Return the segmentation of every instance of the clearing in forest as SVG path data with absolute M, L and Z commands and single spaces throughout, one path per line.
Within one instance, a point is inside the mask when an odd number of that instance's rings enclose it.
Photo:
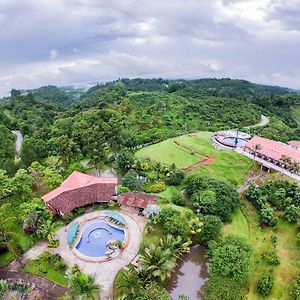
M 162 142 L 148 146 L 137 151 L 135 155 L 139 158 L 147 157 L 154 161 L 160 162 L 166 164 L 170 164 L 174 163 L 176 166 L 192 173 L 209 174 L 214 177 L 231 181 L 234 185 L 238 186 L 242 184 L 249 170 L 253 164 L 251 160 L 233 151 L 221 151 L 215 150 L 211 142 L 212 132 L 199 132 L 194 134 L 184 135 L 179 137 L 168 139 Z M 207 158 L 212 158 L 206 163 Z

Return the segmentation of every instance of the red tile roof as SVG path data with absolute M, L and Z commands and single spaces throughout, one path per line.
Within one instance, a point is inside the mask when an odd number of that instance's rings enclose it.
M 115 188 L 118 181 L 117 177 L 96 177 L 78 172 L 74 171 L 60 186 L 42 197 L 47 206 L 55 212 L 59 211 L 63 213 L 68 213 L 74 209 L 85 205 L 90 204 L 97 202 L 109 202 L 112 198 L 115 193 Z
M 122 193 L 118 198 L 118 200 L 119 204 L 136 208 L 141 208 L 145 209 L 149 204 L 156 204 L 157 196 L 139 192 L 124 192 L 126 193 Z
M 290 157 L 293 160 L 300 162 L 300 151 L 297 149 L 287 144 L 280 142 L 271 140 L 257 136 L 254 136 L 250 141 L 249 140 L 245 146 L 245 147 L 250 149 L 255 150 L 255 147 L 258 143 L 261 147 L 261 149 L 256 151 L 258 152 L 272 158 L 277 160 L 281 160 L 283 155 Z
M 296 148 L 300 148 L 300 141 L 289 141 L 288 144 Z

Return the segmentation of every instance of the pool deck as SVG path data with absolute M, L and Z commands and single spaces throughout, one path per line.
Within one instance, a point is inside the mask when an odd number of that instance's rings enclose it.
M 59 247 L 55 248 L 47 248 L 47 243 L 44 242 L 32 248 L 25 253 L 26 259 L 33 259 L 40 255 L 43 251 L 48 251 L 51 253 L 59 253 L 65 262 L 70 266 L 78 265 L 83 272 L 95 277 L 95 281 L 101 288 L 99 299 L 106 300 L 112 299 L 113 283 L 118 271 L 129 264 L 138 254 L 142 237 L 142 232 L 147 219 L 140 217 L 135 213 L 125 212 L 127 213 L 121 212 L 122 215 L 127 223 L 127 229 L 129 237 L 128 244 L 118 256 L 108 261 L 94 262 L 87 261 L 75 256 L 67 241 L 67 234 L 69 225 L 58 230 L 55 235 L 60 241 Z M 78 217 L 75 220 L 81 224 L 91 219 L 105 216 L 105 211 L 95 211 Z

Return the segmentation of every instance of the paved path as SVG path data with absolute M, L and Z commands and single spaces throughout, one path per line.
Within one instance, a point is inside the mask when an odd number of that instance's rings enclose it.
M 262 127 L 267 125 L 268 124 L 270 120 L 267 116 L 261 115 L 261 119 L 260 122 L 259 122 L 256 124 L 244 127 L 247 128 Z
M 68 290 L 68 289 L 53 282 L 39 276 L 29 273 L 23 272 L 1 271 L 0 274 L 0 278 L 3 279 L 15 281 L 20 281 L 28 283 L 35 286 L 37 289 L 42 291 L 44 295 L 43 299 L 55 299 L 65 294 Z
M 257 175 L 252 175 L 251 177 L 251 175 L 247 177 L 241 187 L 237 189 L 238 194 L 239 193 L 243 193 L 248 189 L 252 182 L 254 182 L 259 179 L 259 178 L 263 176 L 263 172 L 261 172 Z

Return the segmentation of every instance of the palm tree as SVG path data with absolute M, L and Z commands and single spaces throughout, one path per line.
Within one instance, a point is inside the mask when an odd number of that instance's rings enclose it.
M 262 148 L 263 147 L 259 144 L 255 144 L 254 149 L 254 157 L 258 156 L 257 155 L 257 152 L 261 150 Z
M 286 155 L 283 154 L 281 157 L 281 161 L 282 161 L 288 164 L 292 164 L 292 160 L 290 156 Z
M 6 208 L 6 204 L 1 207 L 0 218 L 0 249 L 7 249 L 14 258 L 22 264 L 20 260 L 19 259 L 21 252 L 20 248 L 16 242 L 14 241 L 20 236 L 16 232 L 10 229 L 10 225 L 11 221 L 16 219 L 15 217 L 7 218 L 4 217 L 3 212 L 5 206 Z
M 100 291 L 99 286 L 95 284 L 95 279 L 91 276 L 85 274 L 78 270 L 76 271 L 71 273 L 67 275 L 68 280 L 71 291 L 71 295 L 80 300 L 94 300 L 98 299 L 99 289 Z
M 42 224 L 40 228 L 39 228 L 37 232 L 39 236 L 44 237 L 42 238 L 47 238 L 49 242 L 51 242 L 53 241 L 53 237 L 55 230 L 56 232 L 57 227 L 57 223 L 54 223 L 50 220 L 46 220 L 46 222 Z
M 129 300 L 133 298 L 136 294 L 138 289 L 143 285 L 143 283 L 136 269 L 134 269 L 123 273 L 121 277 L 117 279 L 117 281 L 116 285 L 118 289 L 122 295 L 121 299 L 123 300 L 127 299 Z
M 299 173 L 300 169 L 299 164 L 298 162 L 294 160 L 291 164 L 292 168 L 295 173 Z
M 161 280 L 159 281 L 164 282 L 170 277 L 170 273 L 172 269 L 176 266 L 176 261 L 178 257 L 175 252 L 168 248 L 166 249 L 160 246 L 151 245 L 147 248 L 145 248 L 144 252 L 141 256 L 140 261 L 142 266 L 143 272 L 151 278 Z

